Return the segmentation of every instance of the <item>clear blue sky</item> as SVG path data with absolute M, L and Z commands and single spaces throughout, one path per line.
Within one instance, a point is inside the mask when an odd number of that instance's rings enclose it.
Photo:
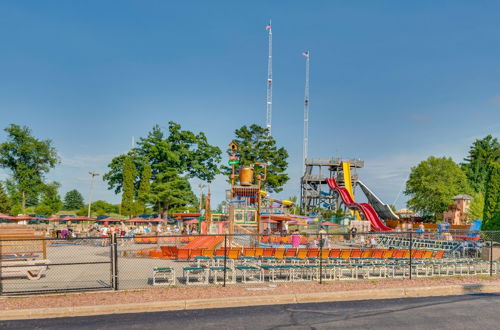
M 365 169 L 359 172 L 366 184 L 389 204 L 395 201 L 411 166 L 430 155 L 449 156 L 460 162 L 472 141 L 488 134 L 500 136 L 500 1 L 490 1 L 177 1 L 13 1 L 0 1 L 0 41 L 0 124 L 2 128 L 12 123 L 30 126 L 37 137 L 52 139 L 61 156 L 61 163 L 48 177 L 62 183 L 62 194 L 75 187 L 87 196 L 90 169 L 104 172 L 111 158 L 128 150 L 132 136 L 144 136 L 155 123 L 164 126 L 172 119 L 187 129 L 206 132 L 210 142 L 224 148 L 232 138 L 234 129 L 244 124 L 264 124 L 267 63 L 267 35 L 264 28 L 270 18 L 273 22 L 274 50 L 274 101 L 273 136 L 290 151 L 290 181 L 281 197 L 299 194 L 299 178 L 301 166 L 304 69 L 303 50 L 311 51 L 310 157 L 352 157 L 365 159 Z M 116 201 L 120 198 L 107 190 L 104 182 L 98 181 L 94 198 Z M 220 177 L 213 185 L 215 201 L 220 201 L 226 186 Z M 402 195 L 396 204 L 403 207 L 405 199 Z

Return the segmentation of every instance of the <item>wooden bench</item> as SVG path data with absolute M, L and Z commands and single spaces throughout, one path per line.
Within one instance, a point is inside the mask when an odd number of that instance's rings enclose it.
M 46 241 L 43 234 L 30 229 L 26 225 L 8 224 L 0 224 L 0 277 L 5 278 L 26 277 L 30 280 L 39 280 L 48 268 L 49 260 L 47 260 L 47 256 Z
M 46 240 L 42 239 L 44 238 L 43 234 L 30 229 L 26 225 L 6 224 L 0 224 L 0 258 L 10 257 L 9 259 L 15 258 L 16 259 L 32 259 L 39 258 L 46 259 Z
M 26 277 L 30 280 L 39 280 L 48 268 L 49 260 L 43 259 L 37 260 L 26 260 L 0 261 L 0 277 L 5 278 Z

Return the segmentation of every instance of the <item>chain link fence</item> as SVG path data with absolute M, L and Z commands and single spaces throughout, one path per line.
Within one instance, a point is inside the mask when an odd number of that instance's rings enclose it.
M 112 266 L 111 249 L 110 238 L 59 239 L 16 239 L 0 240 L 0 294 L 23 294 L 47 292 L 63 292 L 108 289 L 112 289 Z
M 500 273 L 500 232 L 443 232 L 323 233 L 309 234 L 296 232 L 282 235 L 256 235 L 246 234 L 224 235 L 185 235 L 94 238 L 7 240 L 0 240 L 0 293 L 5 295 L 109 289 L 120 290 L 172 286 L 248 285 L 285 282 L 289 283 L 312 281 L 320 282 L 349 280 L 378 279 L 479 275 L 491 276 Z

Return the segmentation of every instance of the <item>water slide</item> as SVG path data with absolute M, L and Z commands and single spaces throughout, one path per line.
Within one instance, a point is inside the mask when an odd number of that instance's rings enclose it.
M 261 190 L 261 194 L 262 198 L 277 204 L 280 205 L 287 207 L 290 207 L 294 205 L 294 202 L 293 202 L 289 200 L 281 200 L 269 197 L 267 194 L 267 192 L 263 190 Z
M 364 216 L 366 220 L 370 221 L 373 231 L 388 231 L 393 230 L 385 225 L 384 225 L 371 205 L 367 203 L 355 203 L 348 189 L 343 187 L 339 187 L 335 179 L 333 178 L 328 178 L 327 183 L 330 189 L 337 192 L 340 196 L 343 202 L 349 209 L 353 210 L 357 210 L 361 212 Z
M 350 168 L 350 162 L 342 162 L 343 173 L 344 177 L 344 184 L 346 189 L 349 193 L 353 202 L 354 202 L 354 191 L 353 191 L 351 175 Z M 352 210 L 350 211 L 351 215 L 355 217 L 355 219 L 360 220 L 360 217 L 359 212 Z
M 350 162 L 342 162 L 343 171 L 344 177 L 344 183 L 345 187 L 349 193 L 352 198 L 353 199 L 354 199 L 354 195 L 353 191 L 351 175 L 350 168 Z
M 196 237 L 187 244 L 181 247 L 181 249 L 197 249 L 195 248 L 212 249 L 216 247 L 216 246 L 224 240 L 224 238 L 220 236 L 203 236 L 201 237 Z
M 369 203 L 370 203 L 377 213 L 382 219 L 400 219 L 389 206 L 390 205 L 384 204 L 362 181 L 357 181 L 358 184 L 367 198 Z

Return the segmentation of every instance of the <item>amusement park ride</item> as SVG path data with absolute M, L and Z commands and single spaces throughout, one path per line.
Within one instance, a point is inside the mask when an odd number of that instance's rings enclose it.
M 232 166 L 231 183 L 231 189 L 227 192 L 226 199 L 228 206 L 227 214 L 211 214 L 208 209 L 205 215 L 206 222 L 202 227 L 202 232 L 217 233 L 261 233 L 264 229 L 274 227 L 282 230 L 284 224 L 291 223 L 301 225 L 306 225 L 311 222 L 317 221 L 316 214 L 322 209 L 335 211 L 343 208 L 351 219 L 365 221 L 374 231 L 382 231 L 391 230 L 380 220 L 395 219 L 399 218 L 388 205 L 383 203 L 370 189 L 359 180 L 357 169 L 364 167 L 364 161 L 357 159 L 343 159 L 339 158 L 321 159 L 308 159 L 309 94 L 310 51 L 301 53 L 306 59 L 304 102 L 303 176 L 301 180 L 301 192 L 300 205 L 301 213 L 310 215 L 304 216 L 291 214 L 290 207 L 295 206 L 293 202 L 271 198 L 264 189 L 267 173 L 267 163 L 259 163 L 240 165 L 240 156 L 237 143 L 233 141 L 229 145 L 229 159 L 228 164 Z M 273 85 L 272 64 L 272 27 L 271 22 L 265 27 L 268 34 L 268 65 L 266 115 L 266 128 L 271 136 L 272 122 L 272 89 Z M 354 191 L 358 185 L 370 203 L 356 203 Z
M 344 160 L 339 158 L 321 159 L 308 159 L 305 163 L 305 172 L 301 181 L 301 197 L 300 204 L 302 213 L 309 216 L 296 215 L 289 211 L 295 202 L 272 198 L 265 190 L 265 182 L 267 175 L 267 163 L 258 163 L 240 166 L 240 156 L 237 143 L 233 141 L 229 145 L 229 159 L 228 164 L 232 166 L 231 179 L 231 188 L 227 192 L 226 201 L 228 206 L 226 215 L 206 213 L 205 218 L 207 222 L 204 232 L 215 233 L 260 233 L 267 229 L 273 229 L 281 230 L 287 228 L 287 224 L 307 225 L 318 221 L 316 213 L 321 209 L 334 210 L 343 209 L 350 219 L 365 222 L 375 231 L 386 231 L 391 229 L 381 220 L 398 219 L 397 215 L 360 181 L 357 169 L 362 168 L 364 164 L 362 160 L 356 159 Z M 354 190 L 358 185 L 366 196 L 369 203 L 357 203 L 355 199 Z

